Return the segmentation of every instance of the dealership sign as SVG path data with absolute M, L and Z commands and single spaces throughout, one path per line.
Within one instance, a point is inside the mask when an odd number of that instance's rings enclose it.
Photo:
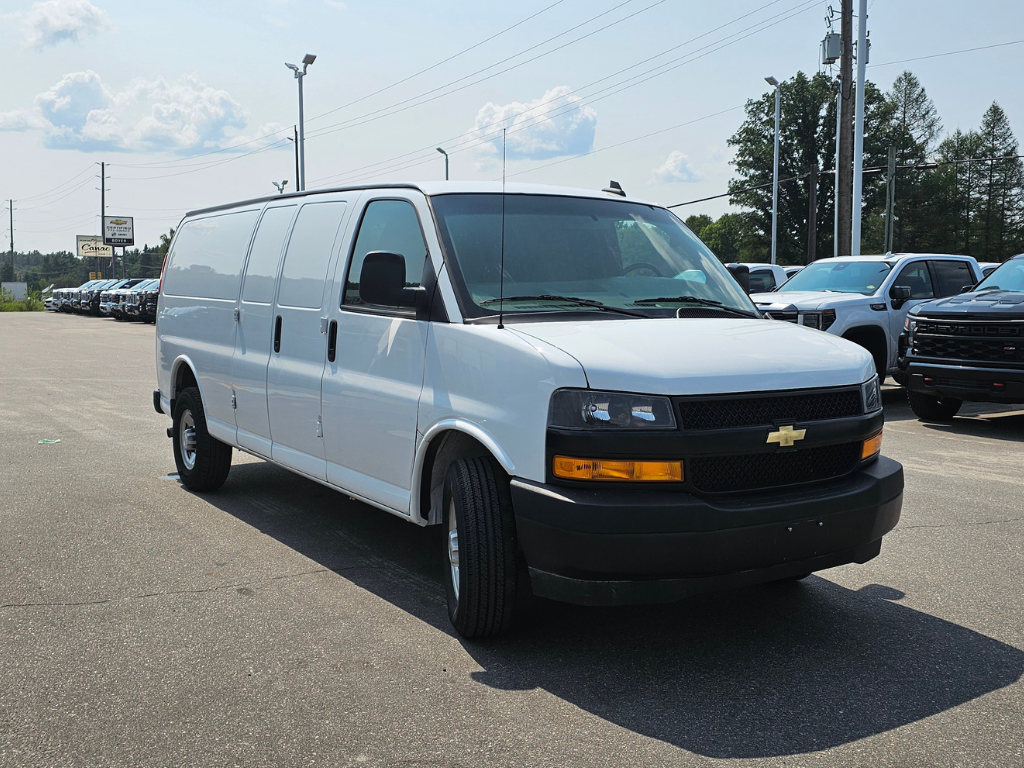
M 134 245 L 133 217 L 103 216 L 103 242 L 108 245 L 126 246 Z
M 93 257 L 102 258 L 110 258 L 113 254 L 113 247 L 103 244 L 103 238 L 99 236 L 76 235 L 77 247 L 77 255 L 81 258 Z

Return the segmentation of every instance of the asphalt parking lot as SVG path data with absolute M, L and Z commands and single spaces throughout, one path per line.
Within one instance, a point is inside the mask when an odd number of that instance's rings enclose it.
M 902 521 L 873 562 L 825 571 L 797 585 L 769 585 L 657 607 L 592 610 L 544 603 L 512 637 L 479 645 L 458 640 L 447 623 L 437 529 L 420 529 L 246 455 L 239 455 L 221 492 L 194 496 L 177 483 L 166 418 L 153 412 L 153 326 L 66 315 L 9 313 L 0 320 L 0 766 L 688 766 L 734 764 L 765 766 L 1022 766 L 1024 758 L 1024 411 L 968 404 L 952 425 L 920 424 L 895 388 L 885 392 L 887 424 L 883 452 L 905 464 L 907 484 Z

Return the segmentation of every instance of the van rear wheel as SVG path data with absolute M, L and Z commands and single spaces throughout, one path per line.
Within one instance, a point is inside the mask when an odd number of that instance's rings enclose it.
M 181 391 L 175 401 L 172 431 L 174 457 L 179 477 L 184 485 L 192 491 L 212 491 L 222 486 L 231 470 L 232 447 L 213 438 L 208 432 L 203 405 L 198 388 L 190 387 Z
M 468 639 L 496 636 L 505 632 L 512 626 L 517 596 L 517 547 L 513 511 L 507 480 L 499 467 L 488 457 L 476 457 L 457 460 L 450 465 L 444 487 L 444 574 L 450 620 L 458 633 Z

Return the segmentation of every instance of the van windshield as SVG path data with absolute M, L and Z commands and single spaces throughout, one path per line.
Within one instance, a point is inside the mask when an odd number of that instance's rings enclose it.
M 610 310 L 609 316 L 632 315 L 643 317 L 671 316 L 683 307 L 703 310 L 700 316 L 759 315 L 751 302 L 723 265 L 700 240 L 666 209 L 620 201 L 540 195 L 505 194 L 503 218 L 501 194 L 452 194 L 431 197 L 450 271 L 459 294 L 463 315 L 468 318 L 497 315 L 501 295 L 505 315 Z M 502 231 L 504 235 L 504 284 L 502 288 Z
M 778 292 L 805 291 L 824 291 L 867 294 L 875 294 L 892 268 L 887 262 L 873 261 L 824 260 L 810 264 L 795 275 L 780 288 Z

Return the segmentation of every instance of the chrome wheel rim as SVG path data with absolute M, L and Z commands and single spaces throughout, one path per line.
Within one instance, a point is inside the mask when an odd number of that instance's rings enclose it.
M 182 415 L 179 424 L 179 443 L 181 451 L 182 460 L 186 468 L 191 471 L 194 467 L 196 462 L 196 434 L 194 418 L 190 410 L 186 409 Z
M 449 517 L 447 543 L 448 556 L 451 574 L 451 580 L 456 601 L 459 597 L 459 548 L 457 522 L 454 501 L 451 501 L 448 509 Z

